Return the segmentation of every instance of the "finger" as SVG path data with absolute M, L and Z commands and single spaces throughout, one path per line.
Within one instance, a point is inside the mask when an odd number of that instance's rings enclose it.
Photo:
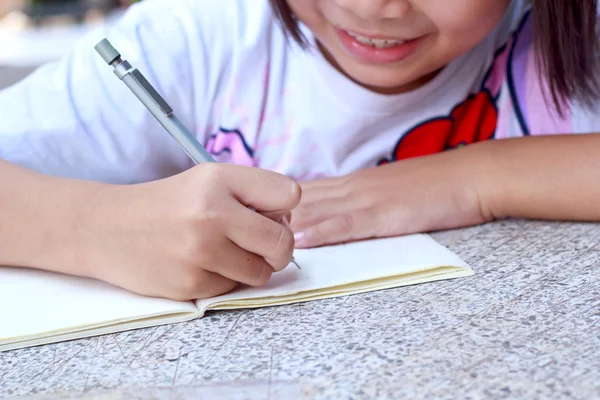
M 252 168 L 233 165 L 229 165 L 223 166 L 222 164 L 217 167 L 213 166 L 213 171 L 218 171 L 218 176 L 213 178 L 227 183 L 232 196 L 246 206 L 251 207 L 260 212 L 281 212 L 280 218 L 299 204 L 301 193 L 301 187 L 293 180 L 283 175 L 273 172 L 257 168 Z
M 343 197 L 330 197 L 326 198 L 321 198 L 314 201 L 301 202 L 299 206 L 292 211 L 293 217 L 293 221 L 291 225 L 294 232 L 302 231 L 312 226 L 332 218 L 337 215 L 345 213 L 349 213 L 360 208 L 356 198 L 350 199 Z
M 290 223 L 291 219 L 291 213 L 288 214 L 280 220 L 280 222 L 284 227 L 288 229 L 293 233 Z
M 281 271 L 288 265 L 292 257 L 294 246 L 294 237 L 291 230 L 287 224 L 274 221 L 249 209 L 242 207 L 231 208 L 233 211 L 227 216 L 228 220 L 225 225 L 225 235 L 234 243 L 241 248 L 247 251 L 263 258 L 275 271 Z
M 270 279 L 274 269 L 261 257 L 246 250 L 240 247 L 225 237 L 222 242 L 215 246 L 218 250 L 218 254 L 213 253 L 211 257 L 212 262 L 206 265 L 205 269 L 211 272 L 216 273 L 228 279 L 252 286 L 262 286 Z
M 187 300 L 202 299 L 209 298 L 228 293 L 230 292 L 239 286 L 239 282 L 234 281 L 216 273 L 210 272 L 205 270 L 199 271 L 201 282 L 194 291 L 192 296 Z
M 319 223 L 295 234 L 297 248 L 309 248 L 342 243 L 357 240 L 371 238 L 375 236 L 375 229 L 377 226 L 377 219 L 370 210 L 353 213 L 343 213 Z
M 332 179 L 330 180 L 318 181 L 308 184 L 301 184 L 302 194 L 301 202 L 314 202 L 324 198 L 335 197 L 343 197 L 347 195 L 347 187 L 343 185 L 341 179 Z
M 276 222 L 280 222 L 285 219 L 286 215 L 288 215 L 291 213 L 289 211 L 280 210 L 282 211 L 272 212 L 261 212 L 255 211 L 257 212 L 261 215 Z
M 344 179 L 336 177 L 334 178 L 330 178 L 320 179 L 309 181 L 303 181 L 299 182 L 303 190 L 306 189 L 313 189 L 318 188 L 333 187 L 338 186 L 342 184 L 343 180 Z

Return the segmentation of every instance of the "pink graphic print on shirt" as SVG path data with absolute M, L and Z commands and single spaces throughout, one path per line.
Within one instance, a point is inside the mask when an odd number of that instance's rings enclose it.
M 242 133 L 238 130 L 228 130 L 221 127 L 218 132 L 210 137 L 206 145 L 206 149 L 218 162 L 225 163 L 230 163 L 252 167 L 256 165 L 253 156 L 254 152 L 247 143 Z

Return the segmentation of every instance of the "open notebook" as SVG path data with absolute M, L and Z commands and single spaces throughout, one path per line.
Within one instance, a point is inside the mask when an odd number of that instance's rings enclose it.
M 180 322 L 202 317 L 207 310 L 241 309 L 280 305 L 346 295 L 413 284 L 473 275 L 471 268 L 454 254 L 427 235 L 412 235 L 403 237 L 373 240 L 323 248 L 295 251 L 295 257 L 302 269 L 291 266 L 273 276 L 267 285 L 260 288 L 242 287 L 228 294 L 194 302 L 180 302 L 140 296 L 98 281 L 33 270 L 0 267 L 0 351 L 159 325 Z

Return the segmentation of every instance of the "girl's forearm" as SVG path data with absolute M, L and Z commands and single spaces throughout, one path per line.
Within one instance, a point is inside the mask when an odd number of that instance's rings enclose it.
M 0 160 L 0 266 L 30 267 L 78 275 L 86 275 L 75 259 L 74 252 L 76 248 L 77 227 L 81 222 L 83 205 L 94 197 L 93 193 L 102 185 L 96 183 L 75 181 L 41 175 Z
M 596 134 L 589 135 L 547 136 L 491 141 L 473 145 L 469 155 L 475 159 L 473 165 L 483 213 L 492 218 L 519 217 L 536 219 L 559 220 L 600 221 L 600 135 Z

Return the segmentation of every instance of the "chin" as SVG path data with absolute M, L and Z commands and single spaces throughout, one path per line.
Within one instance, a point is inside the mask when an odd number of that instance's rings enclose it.
M 413 90 L 425 82 L 425 77 L 405 74 L 398 70 L 391 71 L 387 68 L 379 67 L 364 67 L 348 66 L 345 68 L 342 64 L 342 69 L 345 75 L 356 83 L 370 90 L 384 94 L 397 94 Z

